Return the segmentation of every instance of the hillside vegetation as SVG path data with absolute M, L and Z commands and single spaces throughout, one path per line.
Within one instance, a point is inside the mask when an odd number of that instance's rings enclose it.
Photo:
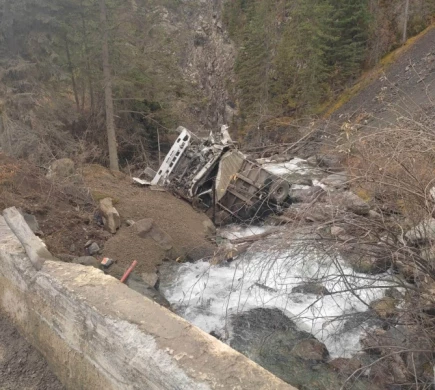
M 346 88 L 352 85 L 361 72 L 374 66 L 387 53 L 402 43 L 406 0 L 383 1 L 379 0 L 250 0 L 202 2 L 191 0 L 105 0 L 107 11 L 107 29 L 102 26 L 100 0 L 15 0 L 0 0 L 0 147 L 8 153 L 44 165 L 55 158 L 72 157 L 78 161 L 108 164 L 105 86 L 102 57 L 104 32 L 107 31 L 117 149 L 121 165 L 157 165 L 159 145 L 163 154 L 171 143 L 171 133 L 179 124 L 203 135 L 227 122 L 241 141 L 245 136 L 257 143 L 255 136 L 264 126 L 273 131 L 284 127 L 286 135 L 275 139 L 281 142 L 289 137 L 288 124 L 294 119 L 321 113 Z M 435 11 L 433 0 L 410 1 L 406 36 L 412 36 L 426 27 Z
M 373 0 L 354 1 L 350 0 L 268 0 L 256 1 L 236 0 L 226 3 L 225 18 L 230 34 L 239 49 L 235 68 L 237 79 L 235 93 L 241 113 L 239 126 L 250 125 L 278 116 L 300 117 L 304 115 L 320 113 L 344 89 L 352 84 L 362 71 L 376 65 L 386 53 L 399 46 L 407 37 L 415 35 L 428 25 L 435 10 L 435 3 L 430 0 L 410 1 L 406 28 L 405 26 L 406 0 L 383 1 Z
M 102 50 L 104 28 L 101 19 L 100 0 L 20 0 L 14 1 L 0 0 L 0 67 L 1 113 L 0 142 L 3 149 L 14 156 L 27 158 L 41 164 L 53 159 L 66 156 L 106 163 L 105 107 Z M 203 73 L 220 71 L 213 62 L 208 70 L 206 64 L 213 60 L 214 50 L 225 49 L 220 36 L 208 39 L 217 29 L 217 17 L 213 13 L 214 6 L 209 4 L 198 5 L 196 1 L 160 0 L 133 0 L 129 1 L 107 0 L 105 4 L 107 11 L 108 41 L 119 158 L 121 164 L 147 161 L 157 149 L 158 141 L 165 143 L 166 135 L 181 123 L 195 131 L 216 124 L 218 115 L 226 107 L 219 108 L 218 99 L 225 100 L 223 89 L 215 78 L 206 79 Z M 221 63 L 227 58 L 219 52 Z

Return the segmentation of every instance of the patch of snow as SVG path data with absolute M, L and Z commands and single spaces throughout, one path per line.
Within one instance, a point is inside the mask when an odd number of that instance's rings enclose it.
M 311 187 L 312 186 L 304 185 L 300 185 L 294 184 L 296 185 L 292 185 L 291 188 L 297 190 L 295 189 L 299 190 L 302 189 L 300 190 L 310 189 Z
M 314 170 L 308 164 L 305 160 L 299 158 L 295 158 L 287 162 L 281 163 L 267 163 L 263 164 L 263 168 L 269 172 L 276 175 L 280 176 L 281 175 L 285 175 L 291 173 L 305 174 L 309 174 Z
M 235 239 L 248 237 L 261 234 L 274 228 L 270 226 L 250 226 L 244 227 L 240 225 L 231 225 L 224 228 L 218 230 L 218 236 L 228 239 L 233 240 Z

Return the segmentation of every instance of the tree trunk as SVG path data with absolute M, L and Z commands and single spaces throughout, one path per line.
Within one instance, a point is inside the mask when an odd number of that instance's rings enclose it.
M 116 133 L 115 129 L 114 112 L 112 89 L 112 81 L 109 54 L 109 41 L 107 21 L 107 13 L 105 0 L 100 0 L 100 15 L 103 41 L 102 46 L 103 73 L 104 77 L 105 104 L 106 114 L 106 125 L 108 142 L 110 165 L 110 169 L 114 171 L 119 171 L 119 167 L 117 149 Z
M 9 53 L 16 54 L 17 49 L 14 43 L 14 39 L 13 22 L 14 24 L 13 16 L 10 6 L 12 2 L 6 1 L 3 6 L 3 17 L 1 21 L 2 30 L 5 38 L 6 46 L 8 49 Z
M 74 95 L 76 106 L 78 113 L 80 110 L 80 105 L 77 88 L 77 85 L 74 73 L 74 68 L 72 63 L 71 56 L 69 48 L 69 44 L 67 35 L 65 33 L 65 47 L 67 56 L 68 66 L 71 75 L 71 79 Z
M 402 42 L 405 43 L 407 39 L 407 33 L 409 14 L 409 6 L 410 0 L 405 0 L 405 11 L 404 22 L 403 33 L 403 37 Z
M 83 42 L 85 54 L 86 62 L 86 67 L 87 77 L 89 85 L 90 103 L 90 107 L 92 115 L 94 112 L 94 97 L 93 80 L 90 63 L 90 55 L 88 43 L 88 39 L 87 28 L 85 18 L 83 1 L 81 1 L 81 18 L 82 24 Z

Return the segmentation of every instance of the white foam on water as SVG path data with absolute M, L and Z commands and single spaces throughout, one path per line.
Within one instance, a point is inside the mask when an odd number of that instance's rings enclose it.
M 244 227 L 240 225 L 231 225 L 226 227 L 224 229 L 220 229 L 218 233 L 219 237 L 225 238 L 231 240 L 257 235 L 267 232 L 269 230 L 274 228 L 270 226 L 253 226 L 255 225 Z
M 368 303 L 383 296 L 385 289 L 389 286 L 390 275 L 386 274 L 374 276 L 356 273 L 341 260 L 334 260 L 313 250 L 309 253 L 300 253 L 295 249 L 279 250 L 270 248 L 263 251 L 250 251 L 241 259 L 225 265 L 213 266 L 203 261 L 182 265 L 174 282 L 162 292 L 184 318 L 207 332 L 214 331 L 224 335 L 228 329 L 229 315 L 258 307 L 271 307 L 281 309 L 303 329 L 309 331 L 326 345 L 332 357 L 350 357 L 360 349 L 359 338 L 363 330 L 360 325 L 348 331 L 342 330 L 346 318 L 352 314 L 368 310 Z M 311 294 L 292 293 L 292 288 L 308 279 L 318 279 L 333 294 L 322 297 Z
M 308 174 L 315 170 L 307 164 L 306 160 L 304 160 L 299 158 L 295 158 L 287 162 L 281 163 L 269 163 L 263 164 L 263 168 L 269 172 L 279 176 L 280 175 L 285 175 L 291 173 Z

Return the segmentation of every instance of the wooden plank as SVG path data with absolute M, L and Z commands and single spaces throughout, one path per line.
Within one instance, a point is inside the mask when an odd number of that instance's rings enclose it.
M 46 260 L 57 260 L 47 249 L 43 243 L 33 232 L 28 225 L 21 213 L 14 207 L 3 210 L 3 216 L 9 227 L 23 246 L 29 258 L 36 270 L 40 270 Z

